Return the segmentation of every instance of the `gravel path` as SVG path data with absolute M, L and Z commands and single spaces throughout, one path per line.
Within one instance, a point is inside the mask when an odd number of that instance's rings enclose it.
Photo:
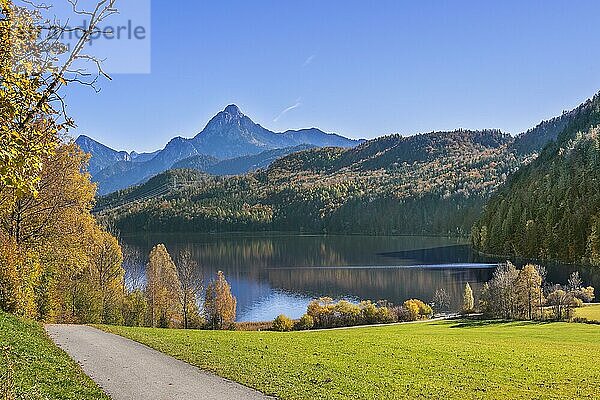
M 69 354 L 98 385 L 114 400 L 176 400 L 181 399 L 192 400 L 196 399 L 209 400 L 248 400 L 269 399 L 269 397 L 239 384 L 211 374 L 131 340 L 86 326 L 72 325 L 47 325 L 46 330 L 55 343 Z

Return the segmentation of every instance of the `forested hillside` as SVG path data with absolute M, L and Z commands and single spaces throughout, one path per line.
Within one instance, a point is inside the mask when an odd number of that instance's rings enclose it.
M 600 93 L 579 108 L 559 135 L 556 142 L 551 142 L 534 162 L 518 171 L 488 204 L 482 217 L 473 230 L 473 243 L 483 252 L 501 255 L 519 256 L 528 258 L 560 260 L 567 262 L 583 262 L 600 263 L 600 146 L 598 137 L 600 120 Z
M 498 131 L 458 131 L 438 132 L 408 137 L 393 135 L 369 141 L 353 149 L 327 148 L 309 150 L 292 154 L 277 161 L 267 169 L 246 175 L 226 178 L 208 176 L 195 171 L 181 170 L 170 171 L 150 180 L 147 184 L 100 199 L 97 208 L 100 217 L 111 220 L 121 231 L 181 231 L 185 232 L 271 230 L 341 233 L 403 234 L 465 234 L 469 232 L 485 201 L 523 161 L 507 150 L 513 138 Z

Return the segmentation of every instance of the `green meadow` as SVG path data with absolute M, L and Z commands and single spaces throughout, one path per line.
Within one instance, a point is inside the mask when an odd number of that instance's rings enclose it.
M 193 331 L 102 326 L 104 330 L 130 338 L 202 368 L 283 399 L 503 399 L 532 399 L 597 398 L 600 388 L 600 370 L 596 355 L 600 354 L 600 326 L 566 323 L 444 321 L 436 322 L 336 330 L 281 333 L 269 332 Z
M 0 311 L 0 349 L 2 356 L 0 363 L 0 399 L 57 399 L 88 400 L 95 399 L 108 400 L 108 398 L 80 368 L 68 355 L 53 344 L 39 323 L 20 319 Z
M 585 318 L 591 321 L 596 321 L 600 322 L 600 304 L 596 304 L 587 306 L 575 309 L 575 317 Z

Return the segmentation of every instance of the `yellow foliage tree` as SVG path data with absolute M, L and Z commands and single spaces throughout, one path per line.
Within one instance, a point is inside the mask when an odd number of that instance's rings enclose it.
M 58 127 L 53 124 L 49 118 L 55 112 L 48 102 L 44 101 L 42 68 L 48 67 L 43 60 L 45 51 L 36 46 L 40 32 L 40 15 L 23 7 L 16 7 L 11 0 L 1 0 L 0 5 L 3 17 L 0 21 L 0 102 L 0 181 L 3 185 L 14 188 L 21 193 L 35 193 L 43 160 L 52 154 L 58 142 Z
M 47 6 L 36 6 L 33 2 L 25 1 L 23 6 L 16 6 L 12 0 L 0 0 L 0 184 L 14 189 L 20 194 L 36 194 L 44 160 L 53 154 L 60 142 L 59 133 L 74 124 L 64 111 L 64 101 L 60 93 L 62 88 L 69 83 L 81 83 L 93 86 L 94 76 L 80 67 L 72 69 L 72 64 L 77 61 L 91 61 L 98 69 L 98 75 L 105 75 L 94 58 L 81 52 L 101 21 L 115 12 L 114 6 L 115 0 L 108 0 L 97 3 L 93 13 L 84 13 L 88 19 L 86 28 L 79 32 L 77 44 L 69 47 L 60 42 L 61 34 L 65 32 L 65 27 L 48 25 L 52 17 L 42 15 Z
M 518 317 L 530 320 L 534 319 L 541 310 L 541 306 L 543 301 L 542 288 L 542 279 L 534 265 L 528 264 L 520 270 L 518 276 L 516 284 L 516 289 L 518 293 L 519 314 Z
M 463 295 L 463 303 L 462 312 L 466 313 L 470 313 L 473 312 L 474 308 L 474 298 L 472 289 L 469 283 L 467 282 L 465 286 L 465 287 Z
M 237 300 L 232 294 L 231 288 L 222 271 L 218 271 L 216 279 L 207 286 L 204 306 L 204 310 L 207 322 L 212 329 L 229 329 L 235 321 Z
M 49 321 L 59 320 L 69 322 L 102 322 L 105 311 L 102 298 L 116 283 L 106 286 L 109 280 L 94 279 L 94 274 L 105 273 L 109 253 L 106 249 L 111 249 L 113 270 L 109 276 L 122 275 L 120 250 L 115 239 L 100 229 L 90 212 L 94 201 L 95 187 L 90 181 L 89 175 L 81 172 L 85 168 L 88 157 L 75 144 L 65 144 L 58 147 L 53 155 L 44 160 L 39 182 L 37 195 L 20 193 L 18 189 L 0 185 L 0 230 L 5 244 L 1 251 L 2 258 L 12 261 L 3 265 L 1 275 L 5 277 L 16 276 L 12 279 L 0 277 L 1 291 L 17 288 L 18 295 L 13 295 L 17 305 L 14 312 Z M 123 277 L 113 279 L 118 282 Z M 35 305 L 30 302 L 33 296 Z
M 99 295 L 98 300 L 101 313 L 101 322 L 107 324 L 121 324 L 123 321 L 122 312 L 124 289 L 124 270 L 122 266 L 123 258 L 120 246 L 116 238 L 107 232 L 99 229 L 98 228 L 92 237 L 90 249 L 89 266 L 89 278 Z
M 176 267 L 164 244 L 157 244 L 151 251 L 149 257 L 149 262 L 147 268 L 147 294 L 150 325 L 156 327 L 179 327 L 181 324 L 181 311 L 180 298 L 181 286 L 178 276 Z

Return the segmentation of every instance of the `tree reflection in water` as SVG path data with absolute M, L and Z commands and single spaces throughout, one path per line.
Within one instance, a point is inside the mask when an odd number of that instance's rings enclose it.
M 150 235 L 126 237 L 125 242 L 146 255 L 156 243 L 164 243 L 173 257 L 188 248 L 203 270 L 205 276 L 211 276 L 218 270 L 224 271 L 238 300 L 238 319 L 246 321 L 271 319 L 282 313 L 299 318 L 311 299 L 324 296 L 354 300 L 362 299 L 383 300 L 400 303 L 409 298 L 417 298 L 430 302 L 438 288 L 444 288 L 451 296 L 453 309 L 458 311 L 465 282 L 470 283 L 477 297 L 483 283 L 492 277 L 494 261 L 476 256 L 464 240 L 433 237 L 400 237 L 300 235 L 266 233 L 262 234 L 222 234 Z M 560 282 L 563 268 L 549 268 L 549 278 L 555 282 Z

